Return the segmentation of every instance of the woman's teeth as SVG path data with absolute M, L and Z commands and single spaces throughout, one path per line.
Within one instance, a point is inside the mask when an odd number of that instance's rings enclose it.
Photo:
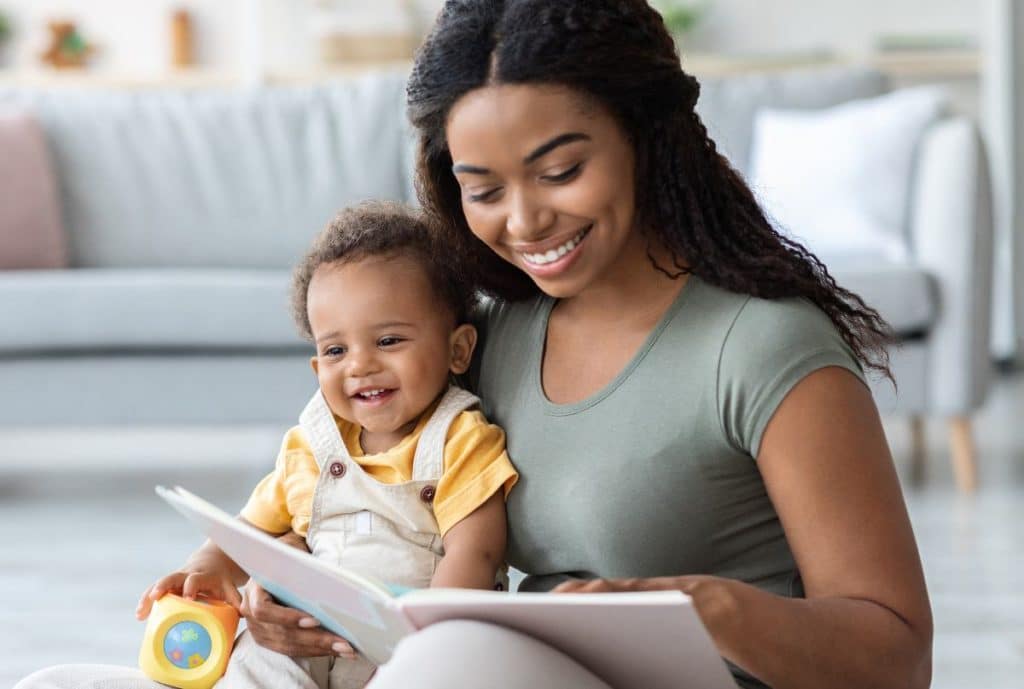
M 574 249 L 579 244 L 590 229 L 589 226 L 571 239 L 558 247 L 549 250 L 545 253 L 530 254 L 526 253 L 522 254 L 523 258 L 528 262 L 535 265 L 543 265 L 554 262 Z

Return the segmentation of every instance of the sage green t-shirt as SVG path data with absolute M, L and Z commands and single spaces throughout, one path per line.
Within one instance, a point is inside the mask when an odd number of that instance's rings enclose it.
M 845 368 L 863 380 L 863 371 L 826 314 L 803 299 L 765 300 L 726 291 L 692 277 L 630 362 L 606 388 L 575 404 L 550 403 L 541 389 L 541 366 L 547 323 L 555 300 L 543 296 L 526 302 L 489 304 L 482 325 L 483 347 L 474 376 L 487 418 L 505 428 L 509 454 L 521 477 L 508 499 L 509 563 L 529 575 L 519 590 L 547 590 L 567 577 L 648 577 L 688 574 L 708 574 L 739 579 L 783 596 L 803 596 L 799 573 L 755 461 L 763 431 L 785 395 L 807 374 L 829 365 Z M 742 686 L 764 686 L 737 671 Z

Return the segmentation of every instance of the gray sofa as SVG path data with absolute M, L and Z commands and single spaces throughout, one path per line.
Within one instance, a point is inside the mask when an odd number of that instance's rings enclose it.
M 64 224 L 70 243 L 72 270 L 0 272 L 0 424 L 8 427 L 82 425 L 290 423 L 314 387 L 306 345 L 296 336 L 287 312 L 288 269 L 335 210 L 348 202 L 371 197 L 412 201 L 412 144 L 404 116 L 403 74 L 383 73 L 305 88 L 127 92 L 0 91 L 0 101 L 28 105 L 42 120 L 59 177 Z M 905 341 L 893 357 L 900 391 L 882 383 L 873 387 L 882 410 L 912 416 L 918 429 L 926 415 L 950 419 L 961 486 L 974 485 L 969 416 L 984 400 L 989 380 L 988 337 L 991 272 L 991 212 L 984 151 L 972 122 L 950 117 L 928 130 L 918 152 L 906 240 L 911 260 L 898 264 L 829 264 L 837 279 L 879 309 Z M 872 71 L 841 69 L 704 80 L 698 108 L 717 142 L 742 172 L 748 168 L 753 118 L 759 107 L 819 108 L 884 92 L 886 80 Z
M 293 420 L 316 386 L 308 362 L 310 347 L 298 337 L 287 310 L 290 269 L 338 208 L 364 198 L 411 200 L 411 140 L 404 118 L 404 73 L 388 72 L 311 87 L 225 90 L 112 92 L 69 91 L 0 93 L 0 102 L 28 105 L 43 122 L 59 179 L 64 224 L 70 244 L 71 270 L 0 272 L 0 414 L 2 425 L 283 424 Z

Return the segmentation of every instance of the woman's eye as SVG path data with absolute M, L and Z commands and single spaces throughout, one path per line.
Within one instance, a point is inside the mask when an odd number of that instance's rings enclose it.
M 493 198 L 500 189 L 496 188 L 479 193 L 473 194 L 471 193 L 466 196 L 470 202 L 485 202 Z
M 383 347 L 387 347 L 395 345 L 401 342 L 402 338 L 391 336 L 383 337 L 378 341 L 378 346 Z
M 542 176 L 542 179 L 547 182 L 560 183 L 568 181 L 576 176 L 580 170 L 582 165 L 581 163 L 577 163 L 563 172 L 555 174 Z

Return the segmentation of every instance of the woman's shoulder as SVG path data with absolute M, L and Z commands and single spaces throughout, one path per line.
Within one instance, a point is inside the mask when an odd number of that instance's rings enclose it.
M 756 457 L 764 428 L 783 398 L 803 378 L 821 368 L 836 367 L 845 369 L 861 380 L 865 380 L 861 364 L 828 315 L 809 300 L 801 298 L 766 299 L 743 295 L 736 304 L 732 319 L 721 344 L 716 373 L 716 395 L 724 432 L 734 445 Z
M 798 356 L 822 350 L 831 350 L 854 356 L 830 317 L 820 308 L 808 299 L 795 297 L 791 298 L 769 299 L 743 295 L 723 343 L 723 356 L 765 356 L 774 353 L 787 357 Z

